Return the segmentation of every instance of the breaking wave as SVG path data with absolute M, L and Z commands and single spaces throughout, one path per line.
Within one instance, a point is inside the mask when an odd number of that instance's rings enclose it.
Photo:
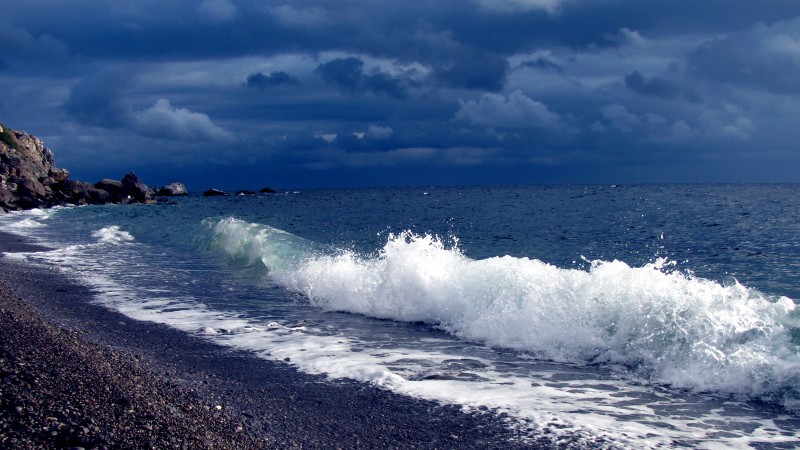
M 794 301 L 786 297 L 770 297 L 735 281 L 720 283 L 683 273 L 663 259 L 637 268 L 620 261 L 592 261 L 587 270 L 560 268 L 535 259 L 506 256 L 475 260 L 463 255 L 456 242 L 448 243 L 437 237 L 406 232 L 389 236 L 384 246 L 375 255 L 363 255 L 347 250 L 321 250 L 321 246 L 272 227 L 230 219 L 205 221 L 204 244 L 248 265 L 264 265 L 270 276 L 286 288 L 303 294 L 310 303 L 324 310 L 350 312 L 378 318 L 427 323 L 466 340 L 527 352 L 540 358 L 566 362 L 616 366 L 656 383 L 698 391 L 745 395 L 778 402 L 792 410 L 800 409 L 800 358 L 797 341 L 800 319 Z

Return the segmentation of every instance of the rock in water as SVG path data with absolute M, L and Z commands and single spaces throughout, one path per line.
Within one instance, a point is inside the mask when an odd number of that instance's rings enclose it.
M 106 191 L 115 202 L 120 202 L 123 197 L 123 187 L 122 182 L 116 180 L 110 179 L 104 179 L 95 183 L 94 187 L 98 189 Z
M 173 182 L 163 187 L 158 191 L 157 196 L 188 196 L 188 192 L 186 188 L 182 183 L 178 182 Z
M 133 201 L 143 203 L 149 203 L 153 201 L 150 193 L 150 188 L 140 180 L 138 176 L 133 172 L 130 172 L 121 180 L 123 196 Z
M 96 204 L 104 204 L 113 202 L 114 200 L 111 195 L 106 190 L 98 188 L 89 183 L 85 182 L 71 180 L 67 180 L 62 189 L 62 194 L 66 203 L 79 205 Z
M 268 187 L 265 187 L 260 190 L 261 193 L 276 193 L 276 191 L 275 190 Z
M 206 197 L 213 196 L 226 196 L 231 195 L 227 192 L 216 189 L 211 189 L 205 192 L 202 194 Z

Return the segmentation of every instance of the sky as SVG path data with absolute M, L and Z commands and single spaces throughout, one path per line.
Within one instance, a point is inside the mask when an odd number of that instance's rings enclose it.
M 39 136 L 74 178 L 92 182 L 134 171 L 151 186 L 182 180 L 190 190 L 225 189 L 572 183 L 800 182 L 800 2 L 796 0 L 466 0 L 408 1 L 123 0 L 0 0 L 0 123 Z

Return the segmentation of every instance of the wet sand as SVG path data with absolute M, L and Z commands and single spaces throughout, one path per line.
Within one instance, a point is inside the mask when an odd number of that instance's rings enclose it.
M 545 437 L 524 443 L 493 414 L 465 414 L 457 407 L 409 398 L 370 385 L 303 374 L 286 364 L 261 359 L 183 333 L 160 324 L 136 321 L 91 302 L 93 291 L 57 271 L 2 257 L 0 261 L 0 447 L 15 448 L 512 448 L 551 448 L 569 446 L 569 441 L 555 445 Z M 17 236 L 0 231 L 0 253 L 44 250 Z

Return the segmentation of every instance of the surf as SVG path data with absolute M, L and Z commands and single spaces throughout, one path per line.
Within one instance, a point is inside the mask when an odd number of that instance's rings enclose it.
M 323 310 L 352 313 L 382 319 L 429 324 L 459 338 L 493 347 L 524 352 L 542 360 L 589 365 L 603 365 L 656 384 L 694 391 L 740 395 L 775 402 L 795 412 L 799 408 L 800 358 L 794 337 L 800 324 L 794 300 L 787 297 L 771 297 L 734 281 L 724 283 L 700 278 L 676 269 L 674 264 L 661 258 L 637 268 L 620 261 L 591 261 L 587 270 L 562 268 L 528 257 L 500 256 L 474 260 L 464 255 L 456 240 L 405 232 L 389 235 L 384 245 L 373 254 L 360 254 L 348 249 L 329 249 L 270 226 L 230 218 L 204 221 L 207 245 L 246 265 L 261 265 L 282 287 L 300 294 L 312 305 Z

